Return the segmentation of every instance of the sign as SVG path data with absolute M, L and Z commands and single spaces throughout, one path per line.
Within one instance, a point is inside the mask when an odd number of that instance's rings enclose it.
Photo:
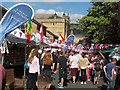
M 18 4 L 17 4 L 10 8 L 3 17 L 0 23 L 0 44 L 1 44 L 7 34 L 9 34 L 9 33 L 17 28 L 28 21 L 28 20 L 32 19 L 34 15 L 34 11 L 32 7 L 29 5 L 25 3 L 20 3 Z
M 75 38 L 75 36 L 73 35 L 69 35 L 67 38 L 67 42 L 73 42 Z

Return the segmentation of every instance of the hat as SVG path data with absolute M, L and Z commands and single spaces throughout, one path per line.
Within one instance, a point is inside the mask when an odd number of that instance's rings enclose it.
M 40 55 L 42 52 L 42 50 L 39 49 L 38 52 Z
M 117 56 L 116 56 L 111 57 L 117 59 Z

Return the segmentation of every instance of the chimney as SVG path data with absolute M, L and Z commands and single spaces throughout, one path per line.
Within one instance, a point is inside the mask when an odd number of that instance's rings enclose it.
M 63 13 L 63 17 L 65 20 L 65 13 Z
M 54 18 L 55 19 L 57 19 L 57 15 L 55 11 Z

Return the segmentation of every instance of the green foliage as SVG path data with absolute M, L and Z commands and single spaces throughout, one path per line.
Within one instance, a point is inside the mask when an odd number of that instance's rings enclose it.
M 85 31 L 85 33 L 86 31 L 88 35 L 89 33 L 89 38 L 87 39 L 86 40 L 87 43 L 110 43 L 114 44 L 119 42 L 117 41 L 118 33 L 117 35 L 118 29 L 118 3 L 116 2 L 91 2 L 93 3 L 93 7 L 92 7 L 88 9 L 88 13 L 86 17 L 85 15 L 82 19 L 78 19 L 78 21 L 77 21 L 79 24 L 81 28 L 81 30 Z
M 79 34 L 85 34 L 86 32 L 81 29 L 83 29 L 82 25 L 83 26 L 85 25 L 75 24 L 71 24 L 70 26 L 70 30 L 73 30 L 73 34 L 76 34 L 74 35 Z

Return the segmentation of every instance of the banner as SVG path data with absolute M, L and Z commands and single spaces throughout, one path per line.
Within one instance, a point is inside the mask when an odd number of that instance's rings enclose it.
M 73 35 L 69 35 L 67 38 L 67 42 L 73 42 L 75 38 L 75 36 Z
M 34 15 L 34 11 L 32 7 L 29 5 L 25 3 L 20 3 L 18 4 L 17 4 L 10 8 L 3 17 L 0 23 L 0 44 L 1 44 L 7 34 L 9 34 L 9 33 L 17 28 L 28 21 L 28 20 L 32 19 Z

